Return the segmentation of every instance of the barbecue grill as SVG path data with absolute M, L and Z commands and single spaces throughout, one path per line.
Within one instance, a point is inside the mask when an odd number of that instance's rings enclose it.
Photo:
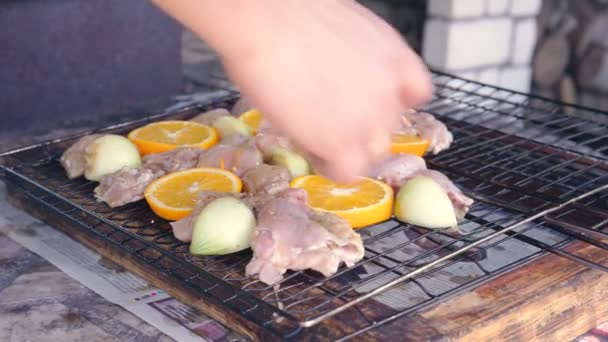
M 0 175 L 6 183 L 15 203 L 55 226 L 68 232 L 76 239 L 134 270 L 173 295 L 211 313 L 213 317 L 251 336 L 263 339 L 333 339 L 386 337 L 382 328 L 427 309 L 549 254 L 553 254 L 592 269 L 608 272 L 608 126 L 592 121 L 593 116 L 607 114 L 576 106 L 574 112 L 588 115 L 565 115 L 561 109 L 568 105 L 435 72 L 433 76 L 436 92 L 433 101 L 423 108 L 444 122 L 454 135 L 454 144 L 446 152 L 425 158 L 431 168 L 444 172 L 475 202 L 460 227 L 462 234 L 423 229 L 392 220 L 360 230 L 365 246 L 365 258 L 352 267 L 341 269 L 329 278 L 309 271 L 288 272 L 279 286 L 269 286 L 243 274 L 251 252 L 224 256 L 206 257 L 189 255 L 189 245 L 174 239 L 168 222 L 154 215 L 143 201 L 112 209 L 96 201 L 93 195 L 95 184 L 84 179 L 69 180 L 57 159 L 79 136 L 67 137 L 0 154 Z M 210 77 L 214 87 L 228 89 L 227 95 L 201 101 L 178 102 L 159 113 L 97 130 L 122 134 L 150 122 L 166 119 L 187 119 L 204 110 L 220 107 L 229 108 L 239 95 L 221 76 Z

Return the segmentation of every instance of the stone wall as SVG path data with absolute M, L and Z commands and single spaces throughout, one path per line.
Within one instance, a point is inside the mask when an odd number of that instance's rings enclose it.
M 541 0 L 430 0 L 428 4 L 428 17 L 424 24 L 422 55 L 426 62 L 433 68 L 455 74 L 462 77 L 518 91 L 529 92 L 531 82 L 531 61 L 537 37 L 536 17 L 541 5 Z

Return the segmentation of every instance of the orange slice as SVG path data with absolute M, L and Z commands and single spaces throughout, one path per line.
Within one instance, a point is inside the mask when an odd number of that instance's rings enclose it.
M 252 131 L 254 135 L 257 131 L 262 120 L 263 120 L 263 116 L 261 112 L 255 109 L 253 109 L 246 112 L 239 116 L 239 119 L 243 121 L 249 126 Z
M 421 138 L 415 135 L 401 134 L 395 134 L 392 136 L 391 147 L 391 153 L 398 154 L 404 153 L 413 154 L 422 157 L 425 153 L 429 145 L 429 141 Z
M 226 192 L 240 192 L 242 187 L 242 183 L 239 177 L 227 170 L 212 168 L 196 168 L 172 173 L 158 179 L 151 183 L 145 190 L 144 197 L 154 213 L 163 218 L 169 220 L 178 220 L 185 217 L 191 213 L 195 205 L 201 191 L 208 190 Z
M 201 148 L 206 149 L 214 145 L 218 140 L 218 135 L 215 129 L 209 126 L 189 121 L 160 121 L 135 129 L 128 134 L 129 139 L 136 144 L 141 154 L 144 155 L 152 153 L 157 153 L 169 151 L 184 146 Z
M 393 202 L 393 191 L 391 187 L 379 181 L 368 178 L 363 178 L 358 182 L 354 184 L 338 184 L 319 175 L 309 175 L 296 178 L 291 182 L 291 187 L 301 188 L 307 191 L 308 195 L 308 203 L 313 209 L 321 211 L 333 213 L 343 218 L 354 228 L 358 228 L 378 223 L 386 220 L 391 217 Z

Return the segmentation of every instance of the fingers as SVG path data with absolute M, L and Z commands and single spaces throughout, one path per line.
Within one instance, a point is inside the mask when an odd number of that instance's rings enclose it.
M 365 153 L 360 149 L 349 149 L 347 153 L 338 154 L 330 159 L 313 158 L 313 165 L 316 171 L 322 175 L 339 183 L 353 183 L 360 177 L 365 176 L 368 172 L 369 160 Z
M 431 74 L 420 58 L 408 47 L 404 51 L 399 68 L 399 75 L 403 75 L 400 79 L 400 97 L 405 108 L 411 108 L 421 106 L 432 99 L 433 89 Z

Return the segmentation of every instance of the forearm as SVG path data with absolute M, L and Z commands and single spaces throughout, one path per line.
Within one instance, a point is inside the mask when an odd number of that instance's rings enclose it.
M 255 39 L 265 39 L 262 37 L 268 37 L 273 23 L 285 18 L 282 14 L 288 12 L 287 8 L 290 1 L 282 0 L 266 0 L 262 1 L 248 0 L 151 0 L 158 6 L 196 34 L 203 38 L 210 46 L 224 58 L 231 58 L 237 56 L 245 57 L 250 54 L 254 53 L 254 47 L 260 44 Z

